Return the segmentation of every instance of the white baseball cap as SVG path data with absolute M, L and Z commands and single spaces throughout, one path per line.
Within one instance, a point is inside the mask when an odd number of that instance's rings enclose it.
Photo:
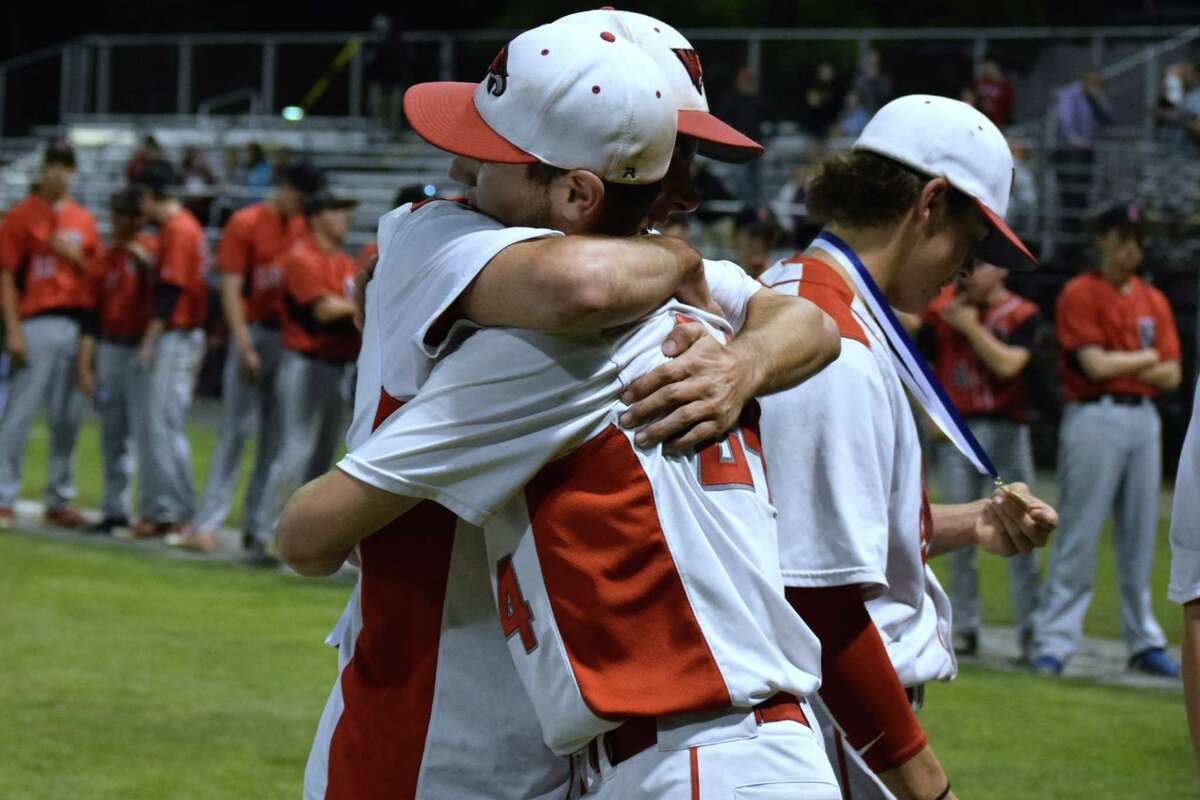
M 994 229 L 977 250 L 981 260 L 1012 270 L 1029 270 L 1038 266 L 1037 260 L 1004 221 L 1014 176 L 1012 153 L 1002 133 L 983 113 L 965 103 L 945 97 L 926 95 L 909 95 L 892 101 L 881 108 L 867 124 L 852 149 L 878 153 L 932 177 L 943 177 L 951 186 L 972 198 Z
M 634 45 L 612 33 L 558 21 L 520 34 L 499 52 L 481 83 L 437 82 L 414 85 L 404 95 L 404 111 L 414 130 L 430 143 L 446 151 L 485 162 L 518 164 L 540 162 L 564 169 L 585 169 L 610 182 L 647 185 L 663 178 L 671 160 L 677 129 L 677 105 L 667 80 L 652 59 Z
M 704 86 L 703 73 L 699 57 L 689 41 L 674 28 L 652 17 L 638 13 L 605 7 L 600 9 L 580 12 L 563 17 L 557 21 L 583 25 L 602 31 L 610 31 L 636 45 L 654 60 L 668 81 L 679 108 L 678 132 L 699 140 L 699 153 L 721 161 L 743 163 L 757 158 L 763 154 L 763 146 L 710 113 Z

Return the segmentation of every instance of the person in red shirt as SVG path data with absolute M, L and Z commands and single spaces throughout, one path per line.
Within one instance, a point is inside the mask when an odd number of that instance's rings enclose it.
M 159 228 L 159 251 L 155 272 L 150 319 L 138 345 L 135 362 L 145 385 L 138 395 L 143 405 L 134 428 L 143 478 L 140 502 L 141 519 L 132 532 L 137 539 L 177 532 L 192 516 L 195 504 L 190 449 L 185 424 L 204 347 L 204 325 L 207 315 L 208 245 L 201 224 L 183 207 L 176 194 L 180 177 L 169 163 L 161 161 L 146 163 L 140 174 L 147 188 L 143 203 L 144 214 Z
M 1060 374 L 1067 403 L 1060 431 L 1057 474 L 1063 522 L 1035 618 L 1036 673 L 1056 676 L 1079 646 L 1084 617 L 1092 595 L 1096 553 L 1101 529 L 1111 510 L 1115 514 L 1113 534 L 1119 583 L 1123 634 L 1132 669 L 1166 677 L 1178 677 L 1180 668 L 1165 652 L 1166 639 L 1152 609 L 1149 583 L 1155 549 L 1161 481 L 1161 422 L 1152 398 L 1177 388 L 1181 382 L 1180 341 L 1167 297 L 1136 275 L 1142 261 L 1143 228 L 1137 206 L 1121 205 L 1104 212 L 1094 222 L 1101 267 L 1068 281 L 1056 304 L 1056 329 L 1061 351 Z
M 110 244 L 101 257 L 95 281 L 96 310 L 85 321 L 79 356 L 79 384 L 83 392 L 94 399 L 100 425 L 104 482 L 100 521 L 89 527 L 89 532 L 105 534 L 130 525 L 130 484 L 134 460 L 130 449 L 133 427 L 139 413 L 142 380 L 136 367 L 138 347 L 149 323 L 153 289 L 151 281 L 158 248 L 158 238 L 143 230 L 145 219 L 141 211 L 144 189 L 135 187 L 113 194 L 110 203 L 112 232 Z M 148 479 L 148 470 L 142 470 L 142 482 Z
M 993 58 L 983 62 L 973 88 L 978 100 L 978 108 L 1000 128 L 1007 126 L 1011 120 L 1015 99 L 1012 85 L 997 62 Z
M 357 264 L 342 248 L 349 223 L 349 211 L 358 201 L 321 192 L 308 199 L 305 210 L 311 232 L 292 247 L 284 261 L 286 311 L 283 323 L 283 353 L 276 381 L 280 450 L 269 471 L 259 515 L 247 529 L 262 533 L 249 556 L 250 562 L 262 565 L 276 563 L 266 543 L 289 496 L 305 482 L 323 473 L 331 464 L 348 422 L 351 368 L 358 354 L 360 335 L 353 321 L 357 310 L 352 298 Z
M 189 530 L 176 542 L 181 546 L 210 553 L 216 546 L 215 531 L 221 527 L 229 513 L 237 483 L 243 446 L 256 426 L 259 432 L 254 467 L 243 505 L 243 545 L 249 548 L 259 539 L 249 525 L 256 518 L 268 470 L 278 451 L 275 418 L 278 404 L 273 389 L 282 348 L 281 327 L 284 312 L 282 260 L 293 244 L 308 231 L 302 211 L 305 198 L 324 187 L 324 174 L 309 164 L 297 163 L 283 172 L 281 181 L 270 199 L 245 207 L 232 216 L 224 229 L 217 260 L 222 308 L 231 334 L 222 381 L 222 422 L 205 489 Z
M 1010 291 L 1004 284 L 1009 270 L 981 261 L 969 275 L 943 290 L 922 316 L 933 343 L 935 373 L 1004 479 L 1033 485 L 1034 475 L 1026 375 L 1041 329 L 1041 315 L 1036 305 Z M 949 594 L 954 612 L 954 646 L 959 655 L 974 655 L 977 651 L 981 624 L 975 547 L 952 551 Z M 1036 553 L 1020 553 L 1008 559 L 1010 591 L 1022 660 L 1028 661 L 1032 642 L 1032 615 L 1038 600 L 1039 568 Z M 986 494 L 992 488 L 990 479 L 981 475 L 948 443 L 940 444 L 937 455 L 942 503 L 961 503 Z
M 91 306 L 90 278 L 101 244 L 93 216 L 68 196 L 75 165 L 74 151 L 64 142 L 55 142 L 47 148 L 35 192 L 9 211 L 0 232 L 0 278 L 5 330 L 5 347 L 12 369 L 8 398 L 0 418 L 0 527 L 12 527 L 14 520 L 13 504 L 20 489 L 22 458 L 36 411 L 45 408 L 50 438 L 49 472 L 45 499 L 46 521 L 74 528 L 84 523 L 82 515 L 68 504 L 75 494 L 72 459 L 84 408 L 82 395 L 77 390 L 75 368 L 81 319 Z

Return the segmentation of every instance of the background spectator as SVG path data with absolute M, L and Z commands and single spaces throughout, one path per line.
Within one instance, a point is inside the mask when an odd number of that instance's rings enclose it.
M 135 152 L 126 165 L 125 172 L 127 179 L 130 183 L 135 183 L 139 180 L 142 167 L 148 162 L 162 160 L 164 156 L 163 150 L 153 135 L 147 134 L 143 138 L 140 148 Z
M 743 210 L 736 216 L 734 238 L 735 262 L 740 266 L 753 278 L 758 278 L 772 262 L 771 253 L 780 241 L 782 231 L 772 212 L 767 207 L 751 207 Z
M 859 69 L 853 84 L 853 90 L 857 95 L 859 103 L 866 112 L 868 117 L 893 98 L 893 80 L 882 71 L 880 51 L 871 48 L 861 61 Z
M 213 189 L 216 183 L 216 178 L 207 161 L 207 157 L 202 149 L 195 147 L 189 147 L 185 150 L 181 171 L 184 206 L 203 224 L 208 224 L 210 211 L 213 204 Z
M 745 135 L 756 140 L 762 138 L 764 124 L 767 118 L 767 104 L 759 92 L 756 75 L 750 66 L 742 66 L 737 75 L 734 93 L 726 97 L 719 113 L 720 118 Z M 736 177 L 735 193 L 740 200 L 747 203 L 758 203 L 761 193 L 761 160 L 755 160 L 732 168 Z
M 1013 88 L 1000 66 L 993 58 L 984 61 L 974 84 L 974 89 L 979 99 L 978 108 L 1000 128 L 1007 126 L 1011 120 L 1015 101 Z
M 246 162 L 243 177 L 245 186 L 251 190 L 248 199 L 252 202 L 257 202 L 266 198 L 268 191 L 273 184 L 273 168 L 264 151 L 263 147 L 257 142 L 250 142 L 246 149 Z
M 1067 234 L 1079 234 L 1082 230 L 1082 215 L 1089 205 L 1096 145 L 1103 127 L 1115 121 L 1115 110 L 1103 90 L 1103 73 L 1095 70 L 1088 73 L 1081 82 L 1064 89 L 1059 96 L 1057 109 L 1058 141 L 1054 159 L 1057 169 L 1062 230 Z
M 1157 123 L 1157 138 L 1165 143 L 1187 146 L 1200 144 L 1200 75 L 1194 65 L 1188 62 L 1180 62 L 1170 66 L 1164 76 L 1163 91 L 1158 106 L 1151 112 Z
M 865 127 L 872 115 L 863 105 L 859 93 L 855 91 L 847 92 L 842 110 L 832 130 L 832 136 L 836 138 L 856 139 Z
M 817 138 L 824 139 L 837 118 L 842 104 L 842 89 L 838 86 L 836 70 L 830 61 L 823 61 L 818 65 L 814 81 L 804 93 L 802 112 L 803 123 L 807 131 Z

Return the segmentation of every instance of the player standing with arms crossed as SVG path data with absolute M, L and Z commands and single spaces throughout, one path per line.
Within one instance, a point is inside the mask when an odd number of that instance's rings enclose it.
M 925 560 L 931 556 L 973 544 L 1004 556 L 1041 546 L 1057 521 L 1053 509 L 1029 496 L 1023 484 L 967 505 L 930 507 L 924 488 L 922 455 L 906 386 L 944 430 L 982 466 L 988 465 L 890 309 L 918 314 L 957 273 L 971 270 L 977 257 L 1008 266 L 1028 267 L 1036 263 L 1003 222 L 1011 179 L 1012 159 L 1003 136 L 981 113 L 958 101 L 918 94 L 890 102 L 873 117 L 850 153 L 823 163 L 808 191 L 809 210 L 828 224 L 808 250 L 764 272 L 763 282 L 779 291 L 811 299 L 838 322 L 844 340 L 840 359 L 805 384 L 763 399 L 762 431 L 773 496 L 778 507 L 783 576 L 790 602 L 821 639 L 823 720 L 829 753 L 846 798 L 952 798 L 949 782 L 914 715 L 927 681 L 952 679 L 957 667 L 950 645 L 950 604 Z
M 935 374 L 1002 476 L 1031 486 L 1035 477 L 1029 422 L 1029 395 L 1024 375 L 1040 337 L 1041 317 L 1036 305 L 1006 289 L 1007 269 L 981 261 L 970 274 L 942 292 L 922 317 L 933 333 Z M 959 656 L 977 653 L 981 621 L 975 547 L 965 547 L 951 553 L 950 596 L 954 613 L 954 645 Z M 1032 617 L 1038 601 L 1040 567 L 1035 552 L 1017 554 L 1008 559 L 1009 585 L 1022 662 L 1029 664 L 1033 637 Z M 948 441 L 939 445 L 937 457 L 942 498 L 947 503 L 963 503 L 988 494 L 993 487 Z
M 111 201 L 112 242 L 102 255 L 95 283 L 96 311 L 91 326 L 85 326 L 79 353 L 79 385 L 94 401 L 100 424 L 104 482 L 101 506 L 102 518 L 87 530 L 96 533 L 110 533 L 116 528 L 127 528 L 130 523 L 130 484 L 134 462 L 130 443 L 136 421 L 149 410 L 144 407 L 144 382 L 137 364 L 137 350 L 148 326 L 153 299 L 152 279 L 158 247 L 158 238 L 143 230 L 143 188 L 135 187 L 114 194 Z M 141 471 L 144 497 L 148 470 Z
M 283 259 L 285 310 L 283 321 L 283 347 L 274 392 L 278 399 L 280 450 L 269 467 L 263 498 L 255 512 L 262 517 L 251 520 L 248 529 L 256 531 L 272 531 L 287 499 L 298 487 L 330 468 L 346 427 L 350 397 L 351 368 L 359 350 L 360 336 L 353 319 L 357 310 L 351 298 L 356 263 L 342 247 L 349 225 L 349 212 L 359 201 L 320 191 L 305 200 L 304 212 L 310 233 L 300 238 Z M 264 567 L 279 563 L 268 551 L 266 539 L 258 538 L 251 546 L 248 558 Z
M 85 520 L 69 503 L 75 494 L 73 467 L 74 450 L 83 413 L 83 397 L 76 385 L 76 365 L 81 319 L 94 305 L 89 295 L 94 259 L 100 254 L 101 244 L 93 216 L 68 196 L 76 164 L 74 152 L 66 142 L 57 141 L 46 148 L 36 191 L 9 211 L 0 230 L 0 300 L 3 306 L 6 349 L 12 361 L 7 399 L 0 417 L 0 528 L 11 528 L 15 520 L 13 506 L 21 485 L 21 465 L 36 410 L 45 408 L 49 435 L 48 476 L 45 501 L 47 523 L 78 528 Z
M 200 503 L 189 530 L 174 543 L 209 553 L 216 545 L 215 531 L 223 524 L 229 512 L 237 485 L 241 452 L 252 428 L 257 424 L 258 436 L 253 469 L 242 510 L 244 549 L 254 551 L 263 536 L 248 526 L 258 517 L 266 476 L 278 452 L 278 400 L 274 393 L 275 378 L 282 350 L 281 329 L 284 311 L 282 258 L 306 231 L 303 210 L 304 198 L 324 188 L 325 176 L 310 164 L 298 163 L 287 168 L 271 199 L 244 207 L 231 216 L 224 229 L 217 259 L 222 309 L 231 334 L 222 381 L 222 414 L 220 434 Z
M 141 519 L 133 530 L 133 538 L 155 537 L 178 531 L 194 513 L 194 491 L 190 447 L 185 429 L 203 349 L 208 292 L 207 281 L 208 247 L 202 227 L 192 214 L 183 207 L 176 194 L 180 178 L 170 163 L 159 161 L 146 164 L 139 175 L 148 189 L 143 201 L 144 213 L 159 229 L 159 251 L 155 270 L 151 319 L 138 347 L 136 362 L 145 382 L 144 409 L 135 426 L 139 462 L 143 477 L 140 505 Z
M 1056 541 L 1035 622 L 1035 673 L 1057 676 L 1079 646 L 1086 611 L 1091 599 L 1097 549 L 1104 520 L 1114 511 L 1113 536 L 1119 582 L 1122 629 L 1131 669 L 1165 677 L 1178 677 L 1179 665 L 1165 653 L 1166 638 L 1153 613 L 1149 586 L 1156 541 L 1161 480 L 1161 423 L 1153 398 L 1180 385 L 1180 343 L 1167 297 L 1135 275 L 1142 263 L 1143 230 L 1138 207 L 1124 203 L 1101 214 L 1093 223 L 1101 261 L 1100 268 L 1068 281 L 1057 301 L 1055 322 L 1061 351 L 1060 372 L 1067 404 L 1060 429 L 1057 477 L 1065 526 Z

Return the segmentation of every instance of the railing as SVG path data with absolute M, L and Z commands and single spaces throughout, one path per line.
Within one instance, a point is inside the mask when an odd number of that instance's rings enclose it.
M 253 115 L 261 114 L 261 100 L 258 91 L 249 87 L 244 87 L 208 99 L 198 104 L 195 112 L 202 116 L 207 116 L 215 109 L 230 106 L 243 101 L 249 101 L 248 114 Z
M 76 113 L 196 113 L 198 97 L 217 96 L 244 86 L 250 76 L 266 114 L 278 113 L 284 105 L 299 104 L 317 81 L 330 79 L 330 90 L 313 112 L 356 117 L 364 115 L 366 57 L 359 46 L 339 61 L 338 52 L 352 42 L 373 46 L 383 41 L 370 31 L 302 34 L 228 34 L 88 36 L 0 63 L 0 133 L 23 135 L 33 124 L 55 124 Z M 716 99 L 729 88 L 740 65 L 755 67 L 783 116 L 791 112 L 797 92 L 818 60 L 831 59 L 848 74 L 870 46 L 885 50 L 885 66 L 906 60 L 908 51 L 924 53 L 932 65 L 944 67 L 949 60 L 961 65 L 964 83 L 986 56 L 998 51 L 1016 74 L 1019 108 L 1025 117 L 1038 116 L 1049 100 L 1053 86 L 1045 83 L 1036 60 L 1046 48 L 1070 46 L 1064 60 L 1098 67 L 1189 30 L 1181 26 L 1128 26 L 1124 27 L 832 29 L 692 29 L 685 31 L 704 53 L 709 91 Z M 519 31 L 493 29 L 461 32 L 405 31 L 387 43 L 406 47 L 410 57 L 399 83 L 477 75 L 499 45 Z M 898 86 L 899 89 L 954 91 L 957 85 Z

